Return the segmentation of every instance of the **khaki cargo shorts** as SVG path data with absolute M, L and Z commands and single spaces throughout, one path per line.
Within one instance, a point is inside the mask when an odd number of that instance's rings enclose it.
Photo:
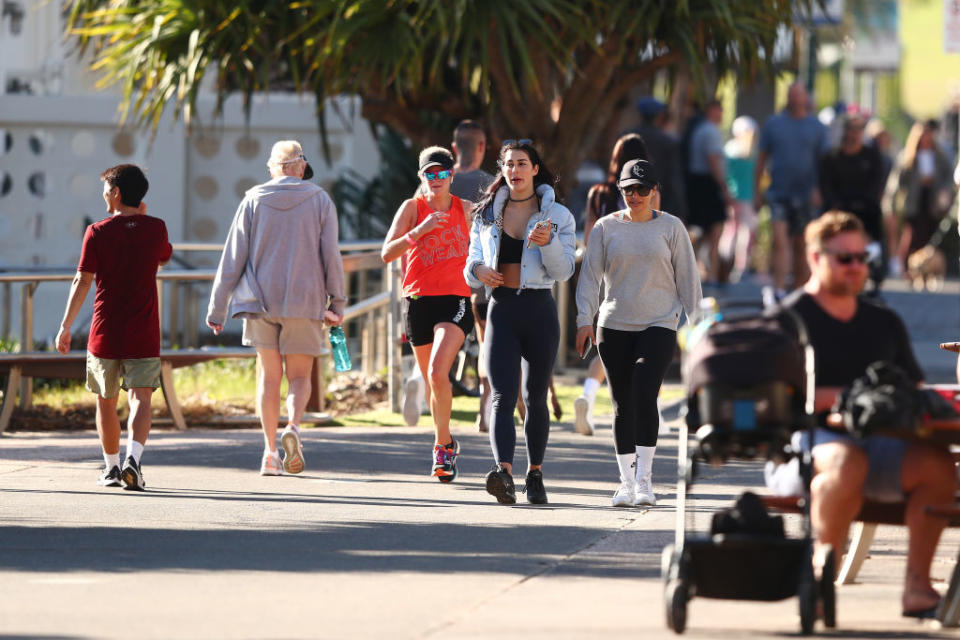
M 112 398 L 117 397 L 121 388 L 127 391 L 133 388 L 151 388 L 155 390 L 160 386 L 161 368 L 161 362 L 159 357 L 136 359 L 108 359 L 98 357 L 88 352 L 86 362 L 86 389 L 104 398 Z
M 283 355 L 296 354 L 319 356 L 327 351 L 324 338 L 323 321 L 306 318 L 278 317 L 243 318 L 242 345 L 258 348 L 277 350 Z

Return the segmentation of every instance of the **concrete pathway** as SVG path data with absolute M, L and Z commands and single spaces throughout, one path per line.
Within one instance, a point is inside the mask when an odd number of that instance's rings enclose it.
M 252 429 L 154 433 L 143 461 L 148 492 L 140 494 L 95 486 L 100 464 L 95 434 L 9 434 L 0 438 L 0 638 L 357 638 L 629 638 L 672 637 L 665 625 L 659 553 L 673 538 L 676 434 L 662 437 L 655 468 L 661 504 L 649 510 L 611 508 L 608 502 L 617 482 L 608 421 L 592 439 L 575 434 L 568 424 L 554 425 L 545 469 L 549 506 L 500 506 L 481 487 L 491 460 L 486 437 L 464 430 L 456 433 L 463 445 L 460 481 L 446 486 L 428 477 L 430 436 L 424 428 L 320 428 L 304 431 L 308 471 L 297 477 L 261 478 L 257 473 L 262 437 Z M 902 528 L 881 528 L 858 584 L 840 589 L 838 636 L 862 638 L 957 637 L 900 617 L 899 595 L 905 545 Z M 695 638 L 781 637 L 798 633 L 797 600 L 769 604 L 700 600 L 690 603 L 688 636 Z M 695 525 L 706 528 L 710 513 L 760 481 L 759 464 L 738 463 L 704 471 L 692 512 Z M 953 530 L 943 540 L 933 569 L 941 585 L 949 576 L 960 538 Z

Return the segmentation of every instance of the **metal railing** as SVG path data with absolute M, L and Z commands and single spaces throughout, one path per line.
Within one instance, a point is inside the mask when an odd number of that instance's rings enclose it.
M 401 295 L 399 261 L 384 265 L 379 255 L 380 239 L 341 243 L 348 298 L 358 301 L 345 309 L 344 322 L 348 336 L 359 332 L 360 370 L 367 376 L 386 368 L 391 411 L 400 410 L 401 369 L 400 342 Z M 158 305 L 162 337 L 164 333 L 164 283 L 170 287 L 167 336 L 170 344 L 198 346 L 198 309 L 199 291 L 191 286 L 185 299 L 185 315 L 191 322 L 184 323 L 183 341 L 180 341 L 181 288 L 201 282 L 212 282 L 217 272 L 213 269 L 162 269 L 157 273 Z M 10 284 L 21 283 L 20 336 L 20 352 L 34 351 L 34 296 L 40 282 L 71 282 L 76 271 L 53 271 L 47 268 L 38 271 L 0 272 L 0 282 L 3 286 L 3 301 L 8 315 L 10 306 Z M 567 345 L 569 327 L 566 321 L 570 302 L 570 282 L 556 283 L 554 290 L 560 322 L 560 341 L 557 358 L 557 366 L 567 366 L 569 357 Z M 174 251 L 187 252 L 221 252 L 224 245 L 212 243 L 173 243 Z M 32 405 L 32 379 L 26 377 L 21 381 L 20 406 L 26 408 Z M 369 273 L 380 271 L 379 291 L 369 292 Z M 576 255 L 577 264 L 582 261 L 583 250 L 581 246 Z M 9 335 L 8 322 L 3 335 Z
M 359 370 L 369 376 L 379 369 L 399 367 L 399 332 L 393 319 L 400 315 L 392 313 L 392 290 L 388 280 L 396 277 L 396 265 L 384 265 L 378 251 L 368 250 L 381 247 L 377 240 L 341 244 L 345 276 L 348 282 L 347 296 L 358 301 L 344 310 L 344 324 L 349 337 L 355 327 L 359 335 Z M 42 269 L 0 272 L 0 283 L 4 288 L 4 301 L 9 314 L 10 298 L 9 289 L 12 284 L 20 284 L 20 352 L 35 351 L 34 326 L 34 301 L 37 289 L 42 282 L 72 282 L 76 271 Z M 181 288 L 189 284 L 212 282 L 216 274 L 215 269 L 161 269 L 157 274 L 158 308 L 162 336 L 167 335 L 168 344 L 183 344 L 178 340 L 179 330 Z M 191 289 L 187 298 L 187 317 L 193 319 L 183 325 L 192 328 L 191 346 L 197 346 L 196 331 L 200 321 L 197 312 L 199 291 Z M 32 378 L 24 377 L 21 382 L 19 402 L 22 409 L 32 406 Z M 174 244 L 175 251 L 222 251 L 222 245 Z M 370 294 L 370 271 L 381 271 L 379 290 Z M 390 398 L 396 397 L 396 409 L 399 404 L 399 381 L 391 381 Z M 164 284 L 170 288 L 169 305 L 165 305 Z M 164 331 L 164 317 L 169 318 L 168 329 Z M 10 335 L 8 323 L 4 335 Z M 395 306 L 399 312 L 399 301 Z

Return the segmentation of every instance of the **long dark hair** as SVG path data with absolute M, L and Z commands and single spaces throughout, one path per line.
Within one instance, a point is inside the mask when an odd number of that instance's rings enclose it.
M 628 161 L 636 159 L 649 160 L 648 151 L 644 140 L 639 134 L 632 133 L 621 136 L 616 142 L 612 151 L 606 181 L 591 188 L 588 198 L 588 206 L 591 206 L 597 219 L 606 213 L 617 209 L 619 204 L 619 193 L 617 187 L 617 182 L 623 167 Z
M 546 184 L 552 187 L 556 184 L 557 180 L 550 170 L 546 166 L 541 157 L 533 145 L 528 142 L 513 141 L 508 144 L 503 145 L 500 150 L 497 163 L 500 170 L 507 152 L 513 150 L 519 150 L 525 152 L 533 165 L 539 167 L 538 173 L 533 178 L 535 191 L 541 184 Z M 496 194 L 501 187 L 506 185 L 506 180 L 501 169 L 496 178 L 483 193 L 474 210 L 475 215 L 481 215 L 488 207 L 492 207 Z

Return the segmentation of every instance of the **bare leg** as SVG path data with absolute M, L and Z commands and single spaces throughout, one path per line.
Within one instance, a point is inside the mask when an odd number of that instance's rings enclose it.
M 299 426 L 312 391 L 310 377 L 312 372 L 314 357 L 306 354 L 288 354 L 284 356 L 285 372 L 288 383 L 288 394 L 286 400 L 288 423 Z
M 452 406 L 452 386 L 449 379 L 449 372 L 465 337 L 463 331 L 457 326 L 451 323 L 439 323 L 435 328 L 427 378 L 431 392 L 431 412 L 434 420 L 436 444 L 449 444 L 452 440 L 449 425 Z
M 281 355 L 278 350 L 258 348 L 257 353 L 258 364 L 257 397 L 257 408 L 264 436 L 266 449 L 272 453 L 276 453 L 276 435 L 278 426 L 280 410 L 280 389 L 283 371 Z
M 485 374 L 479 377 L 480 396 L 479 407 L 476 426 L 478 430 L 482 432 L 489 432 L 489 427 L 487 421 L 486 409 L 488 404 L 491 391 L 489 381 Z M 486 324 L 485 319 L 481 319 L 476 304 L 474 304 L 475 328 L 479 345 L 481 350 L 483 349 L 484 335 Z
M 792 288 L 798 288 L 804 285 L 810 276 L 806 259 L 805 246 L 805 241 L 802 235 L 797 235 L 792 238 L 793 281 Z
M 132 434 L 134 440 L 142 445 L 146 443 L 151 427 L 151 398 L 154 390 L 149 387 L 139 387 L 128 390 L 128 400 L 130 412 L 128 419 L 128 429 Z
M 721 223 L 716 223 L 711 226 L 707 235 L 708 249 L 709 273 L 709 278 L 712 282 L 716 283 L 720 282 L 721 270 L 721 263 L 719 249 L 719 242 L 723 227 Z
M 904 457 L 901 475 L 904 491 L 908 496 L 905 521 L 909 532 L 907 564 L 902 602 L 903 611 L 917 611 L 931 608 L 939 602 L 939 595 L 930 582 L 930 567 L 940 537 L 946 523 L 945 519 L 928 516 L 925 511 L 927 507 L 936 504 L 953 504 L 956 488 L 956 469 L 951 457 L 946 451 L 921 443 L 911 443 Z
M 563 413 L 554 385 L 553 375 L 551 375 L 549 386 L 549 391 L 554 418 L 558 421 L 562 420 Z
M 599 356 L 595 356 L 591 361 L 588 367 L 588 377 L 593 379 L 601 383 L 605 380 L 605 374 L 602 362 Z
M 786 277 L 789 266 L 789 257 L 788 252 L 789 238 L 788 229 L 786 221 L 774 221 L 772 224 L 772 241 L 771 260 L 774 279 L 774 285 L 776 289 L 781 290 L 785 289 L 786 285 Z M 804 259 L 801 254 L 800 259 Z
M 96 422 L 98 432 L 104 453 L 109 454 L 119 454 L 121 427 L 117 412 L 117 405 L 119 396 L 111 398 L 105 398 L 97 395 Z
M 868 463 L 865 453 L 857 447 L 844 443 L 835 442 L 819 445 L 815 449 L 814 476 L 811 482 L 811 516 L 818 549 L 821 555 L 823 547 L 826 543 L 839 551 L 845 547 L 850 524 L 862 506 L 863 486 L 867 475 Z
M 913 233 L 912 227 L 908 224 L 904 224 L 903 228 L 900 235 L 899 242 L 897 246 L 897 254 L 904 268 L 906 268 L 910 245 L 911 245 Z

